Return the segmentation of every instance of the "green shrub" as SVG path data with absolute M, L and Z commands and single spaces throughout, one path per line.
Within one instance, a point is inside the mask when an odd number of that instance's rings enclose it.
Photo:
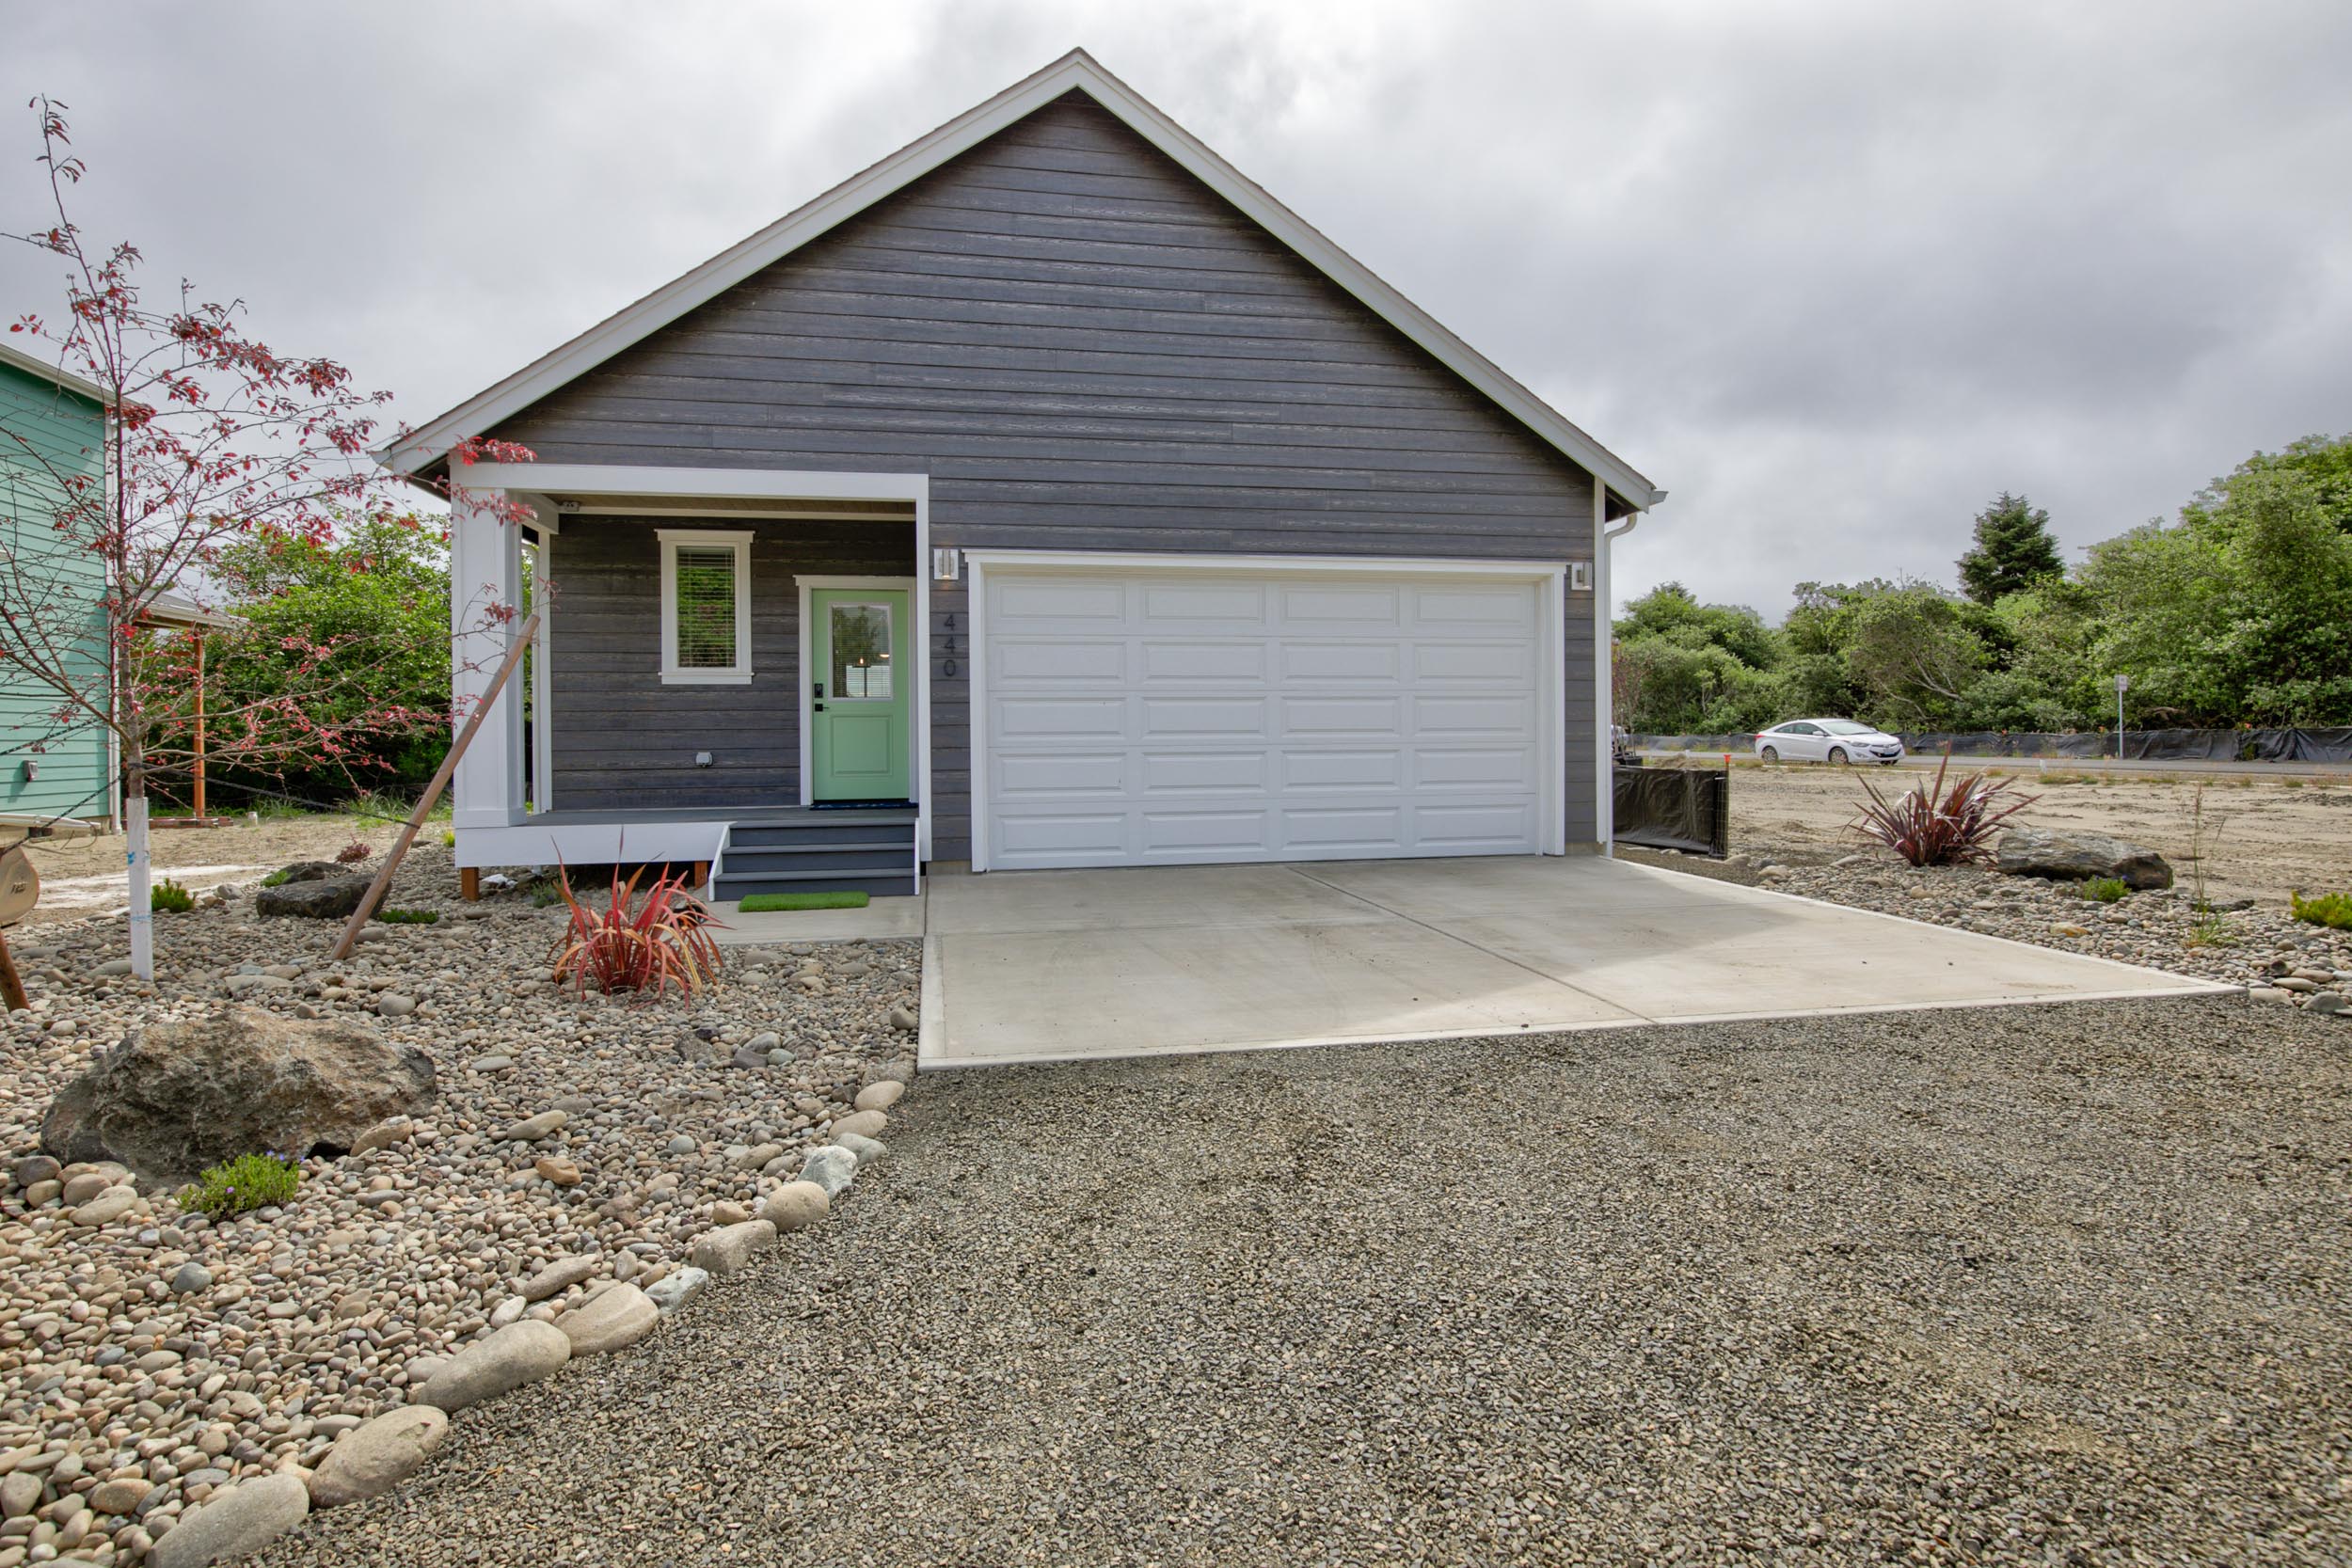
M 2291 895 L 2292 913 L 2296 920 L 2342 930 L 2352 930 L 2352 894 L 2322 894 L 2307 898 L 2296 891 Z
M 279 869 L 269 873 L 261 879 L 260 885 L 263 887 L 277 887 L 284 884 L 290 879 L 287 870 Z
M 442 842 L 445 847 L 454 847 L 456 840 L 453 830 L 445 830 L 442 834 Z
M 429 925 L 437 923 L 440 917 L 439 911 L 430 910 L 387 909 L 377 910 L 374 918 L 385 923 L 395 924 Z
M 2093 878 L 2082 883 L 2079 892 L 2084 898 L 2106 904 L 2115 903 L 2128 895 L 2130 889 L 2122 879 L 2113 878 Z
M 301 1180 L 297 1164 L 272 1153 L 244 1155 L 203 1171 L 196 1183 L 182 1190 L 177 1199 L 183 1209 L 200 1211 L 215 1219 L 291 1201 Z
M 2235 945 L 2236 940 L 2225 920 L 2217 915 L 2209 915 L 2198 922 L 2185 940 L 2185 945 L 2192 949 Z
M 151 887 L 151 910 L 154 912 L 186 912 L 194 909 L 194 897 L 184 886 L 167 877 Z

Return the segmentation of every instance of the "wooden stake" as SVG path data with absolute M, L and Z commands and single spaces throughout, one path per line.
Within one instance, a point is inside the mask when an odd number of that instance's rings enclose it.
M 477 902 L 480 896 L 479 869 L 475 867 L 464 867 L 459 870 L 461 898 L 467 902 Z
M 9 1012 L 29 1009 L 29 1001 L 7 942 L 5 932 L 0 930 L 0 1001 Z
M 359 933 L 387 892 L 399 864 L 437 800 L 455 767 L 480 729 L 509 679 L 531 646 L 541 617 L 536 610 L 527 618 L 507 655 L 402 829 L 382 865 L 332 950 L 330 957 L 337 961 L 348 957 Z

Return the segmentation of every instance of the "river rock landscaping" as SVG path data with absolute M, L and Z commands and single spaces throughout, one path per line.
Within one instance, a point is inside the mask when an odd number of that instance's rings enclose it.
M 443 1441 L 447 1414 L 639 1338 L 780 1233 L 821 1220 L 882 1144 L 914 1067 L 920 948 L 913 942 L 730 948 L 722 981 L 696 1005 L 576 993 L 548 968 L 564 911 L 512 893 L 472 906 L 457 902 L 445 849 L 414 853 L 390 901 L 438 920 L 370 926 L 351 960 L 328 962 L 336 924 L 257 914 L 251 886 L 207 894 L 193 912 L 157 917 L 158 982 L 134 981 L 117 920 L 21 932 L 16 953 L 33 1006 L 9 1018 L 0 1085 L 0 1568 L 34 1561 L 193 1563 L 249 1549 L 317 1507 L 374 1496 L 422 1465 Z M 301 1180 L 291 1201 L 213 1221 L 172 1196 L 204 1145 L 124 1135 L 176 1082 L 204 1101 L 200 1069 L 226 1032 L 241 1031 L 317 1079 L 374 1041 L 376 1079 L 340 1098 L 320 1088 L 287 1133 Z M 100 1052 L 137 1037 L 152 1080 L 124 1086 L 126 1052 L 87 1078 Z M 380 1092 L 399 1101 L 372 1125 L 354 1126 L 347 1112 Z M 215 1085 L 216 1120 L 263 1092 Z

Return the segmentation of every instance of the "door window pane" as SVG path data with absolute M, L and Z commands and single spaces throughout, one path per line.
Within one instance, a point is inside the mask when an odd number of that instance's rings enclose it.
M 841 700 L 889 700 L 892 695 L 891 661 L 893 653 L 890 608 L 883 604 L 835 603 L 830 609 L 831 695 Z

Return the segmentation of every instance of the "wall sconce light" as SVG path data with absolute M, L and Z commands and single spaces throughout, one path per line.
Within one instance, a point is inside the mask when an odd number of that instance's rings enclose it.
M 951 547 L 936 547 L 931 551 L 933 580 L 942 583 L 952 583 L 961 579 L 961 551 Z
M 1568 589 L 1573 592 L 1591 592 L 1594 586 L 1592 562 L 1583 561 L 1568 562 Z

